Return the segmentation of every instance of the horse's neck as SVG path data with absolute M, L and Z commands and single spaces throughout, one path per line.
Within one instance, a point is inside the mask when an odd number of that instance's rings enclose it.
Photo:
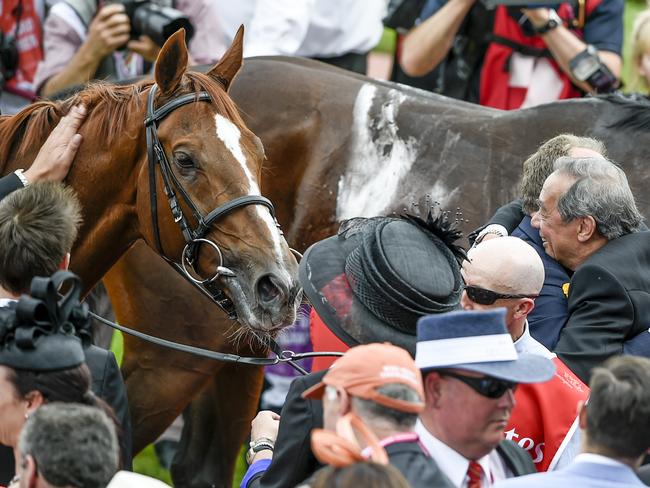
M 137 161 L 141 157 L 135 149 L 138 139 L 123 138 L 118 144 L 95 147 L 91 144 L 81 148 L 67 181 L 75 190 L 82 204 L 84 220 L 72 253 L 71 268 L 81 277 L 85 287 L 90 290 L 140 236 L 136 208 L 137 189 L 139 170 Z M 101 153 L 102 147 L 106 147 L 106 153 Z

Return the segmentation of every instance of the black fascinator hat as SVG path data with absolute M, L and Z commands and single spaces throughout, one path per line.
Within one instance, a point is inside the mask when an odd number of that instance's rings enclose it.
M 37 277 L 33 279 L 29 295 L 22 295 L 18 301 L 0 309 L 0 364 L 16 369 L 38 371 L 52 371 L 75 367 L 85 361 L 83 348 L 91 343 L 91 332 L 87 305 L 80 303 L 81 284 L 79 278 L 69 271 L 58 271 L 50 278 Z M 67 291 L 63 297 L 59 299 L 58 290 L 62 284 Z
M 389 342 L 404 348 L 415 355 L 417 320 L 425 315 L 447 312 L 458 308 L 463 288 L 460 265 L 465 256 L 464 250 L 453 243 L 462 235 L 441 213 L 435 218 L 430 211 L 425 219 L 410 215 L 395 217 L 357 218 L 342 222 L 337 235 L 315 243 L 305 253 L 300 265 L 300 281 L 314 308 L 326 325 L 345 343 L 350 346 L 374 342 Z

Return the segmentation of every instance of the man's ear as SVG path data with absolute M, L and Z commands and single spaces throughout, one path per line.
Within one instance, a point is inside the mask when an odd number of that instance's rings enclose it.
M 24 400 L 27 404 L 27 410 L 26 415 L 31 415 L 38 408 L 46 402 L 41 392 L 37 390 L 32 390 L 25 395 Z
M 525 298 L 520 300 L 516 307 L 514 312 L 515 318 L 525 317 L 531 313 L 535 306 L 534 300 L 530 298 Z
M 27 455 L 22 457 L 20 464 L 20 470 L 18 471 L 20 478 L 21 482 L 19 486 L 24 486 L 28 488 L 36 488 L 38 485 L 38 473 L 36 463 L 32 455 Z
M 582 242 L 586 242 L 592 238 L 598 230 L 597 228 L 597 224 L 592 216 L 579 217 L 579 222 L 577 230 L 577 235 L 578 241 Z
M 430 407 L 437 408 L 443 395 L 443 390 L 441 380 L 441 376 L 437 372 L 433 371 L 424 374 L 423 382 L 424 384 L 425 401 L 427 408 Z
M 586 404 L 584 401 L 580 401 L 577 406 L 578 415 L 579 419 L 579 425 L 580 429 L 585 430 L 587 426 L 587 409 Z
M 66 253 L 64 257 L 59 265 L 58 269 L 61 270 L 68 270 L 70 263 L 70 257 L 71 257 L 70 253 Z

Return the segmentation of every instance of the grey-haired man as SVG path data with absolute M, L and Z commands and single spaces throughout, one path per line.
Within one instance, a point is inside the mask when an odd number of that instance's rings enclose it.
M 624 342 L 634 338 L 645 339 L 646 345 L 636 343 L 640 348 L 650 352 L 650 336 L 647 319 L 650 314 L 650 232 L 638 231 L 643 219 L 637 208 L 625 174 L 619 167 L 610 161 L 599 158 L 577 158 L 563 157 L 555 162 L 555 171 L 546 179 L 539 197 L 540 210 L 532 215 L 532 225 L 539 230 L 546 253 L 573 273 L 568 290 L 568 319 L 554 351 L 583 382 L 588 382 L 591 369 L 612 356 L 622 354 Z

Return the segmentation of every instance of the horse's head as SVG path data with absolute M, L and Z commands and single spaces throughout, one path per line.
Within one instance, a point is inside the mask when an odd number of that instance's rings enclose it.
M 212 295 L 223 290 L 231 301 L 240 322 L 254 331 L 265 333 L 293 323 L 301 295 L 297 274 L 297 264 L 275 220 L 270 203 L 261 197 L 259 181 L 265 156 L 261 140 L 246 127 L 227 91 L 242 63 L 243 28 L 239 30 L 231 47 L 217 64 L 205 74 L 186 72 L 188 55 L 182 30 L 172 36 L 163 47 L 156 62 L 153 110 L 148 109 L 147 136 L 149 166 L 154 158 L 157 191 L 151 189 L 152 171 L 144 166 L 138 177 L 139 188 L 150 188 L 149 192 L 138 192 L 137 211 L 141 232 L 148 244 L 169 260 L 183 264 L 191 278 L 201 280 Z M 169 190 L 175 191 L 183 215 L 170 209 Z M 154 150 L 156 139 L 160 141 L 163 155 Z M 160 108 L 172 106 L 169 112 L 160 114 Z M 215 211 L 220 215 L 210 223 Z M 173 105 L 181 98 L 185 103 Z M 189 228 L 180 232 L 185 223 Z

